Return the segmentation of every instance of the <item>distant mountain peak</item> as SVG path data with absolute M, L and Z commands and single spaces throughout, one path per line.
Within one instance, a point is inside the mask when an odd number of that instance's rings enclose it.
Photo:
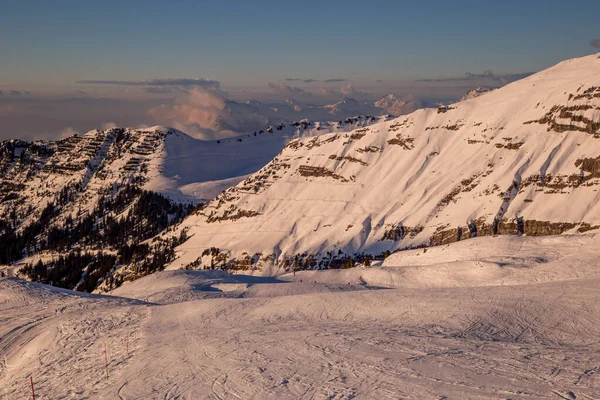
M 479 87 L 474 89 L 473 89 L 464 94 L 459 101 L 464 101 L 478 97 L 486 94 L 498 89 L 498 87 Z

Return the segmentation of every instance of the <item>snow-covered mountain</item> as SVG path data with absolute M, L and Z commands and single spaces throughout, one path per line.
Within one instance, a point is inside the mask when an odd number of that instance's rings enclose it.
M 361 102 L 345 96 L 340 102 L 322 107 L 330 114 L 339 116 L 359 114 L 376 115 L 388 114 L 396 117 L 409 114 L 419 109 L 436 107 L 436 105 L 426 102 L 412 95 L 408 95 L 400 98 L 393 94 L 387 94 L 380 99 L 374 102 L 369 102 L 365 101 Z
M 340 102 L 322 107 L 331 115 L 341 116 L 349 114 L 358 114 L 365 110 L 366 104 L 361 104 L 356 100 L 349 97 L 344 97 Z M 367 111 L 371 111 L 370 109 Z
M 472 99 L 488 93 L 497 89 L 499 89 L 496 87 L 480 87 L 473 89 L 464 94 L 459 101 L 464 101 Z
M 234 187 L 230 188 L 184 221 L 179 229 L 188 229 L 190 239 L 177 248 L 178 259 L 169 267 L 207 268 L 226 264 L 228 268 L 257 269 L 275 274 L 278 267 L 293 267 L 351 265 L 363 255 L 378 255 L 406 247 L 447 243 L 471 236 L 502 233 L 536 235 L 586 231 L 600 226 L 600 63 L 599 54 L 568 61 L 480 97 L 436 109 L 419 110 L 409 115 L 345 133 L 335 133 L 294 140 L 267 165 Z
M 406 97 L 399 98 L 393 94 L 388 94 L 377 101 L 372 105 L 376 108 L 387 114 L 398 116 L 409 114 L 419 109 L 436 107 L 434 105 L 424 101 L 412 95 L 404 96 Z
M 27 271 L 31 279 L 63 287 L 93 290 L 98 282 L 117 264 L 116 254 L 124 248 L 154 236 L 189 214 L 196 206 L 190 197 L 171 195 L 176 193 L 169 181 L 172 167 L 166 153 L 175 137 L 182 135 L 178 132 L 160 127 L 141 130 L 116 128 L 107 130 L 94 130 L 80 136 L 74 136 L 56 141 L 34 143 L 15 140 L 4 141 L 0 145 L 0 196 L 0 238 L 2 245 L 0 264 L 9 264 L 23 260 L 29 263 L 48 261 L 48 265 L 36 265 Z M 150 247 L 163 253 L 175 242 L 165 246 L 166 242 Z M 166 262 L 171 256 L 160 260 Z
M 358 116 L 343 121 L 327 122 L 300 121 L 289 125 L 281 124 L 236 137 L 207 141 L 193 138 L 177 130 L 160 126 L 144 129 L 117 128 L 91 131 L 85 134 L 54 141 L 27 142 L 18 140 L 0 142 L 0 239 L 3 243 L 0 264 L 9 264 L 23 259 L 22 263 L 55 262 L 61 254 L 67 259 L 58 261 L 59 265 L 38 265 L 26 273 L 32 279 L 69 288 L 84 286 L 85 290 L 92 289 L 112 268 L 115 263 L 128 264 L 136 253 L 142 254 L 151 248 L 161 253 L 161 257 L 154 259 L 142 269 L 144 274 L 162 266 L 171 259 L 173 240 L 140 247 L 136 245 L 179 222 L 191 211 L 264 166 L 292 139 L 326 132 L 337 132 L 370 125 L 386 118 Z M 81 256 L 74 251 L 93 252 Z M 135 246 L 127 251 L 123 246 Z M 97 275 L 89 281 L 91 272 Z
M 411 95 L 400 98 L 390 94 L 377 101 L 359 101 L 350 97 L 343 97 L 339 102 L 323 105 L 302 102 L 292 99 L 287 99 L 282 102 L 271 103 L 254 100 L 243 102 L 224 100 L 223 108 L 216 116 L 211 130 L 218 133 L 239 134 L 262 129 L 268 126 L 285 125 L 304 119 L 314 121 L 330 121 L 333 117 L 339 121 L 361 115 L 371 116 L 388 114 L 394 116 L 401 116 L 422 108 L 434 106 Z
M 600 59 L 596 55 L 568 61 L 483 96 L 446 106 L 422 110 L 394 119 L 359 116 L 326 123 L 300 121 L 290 124 L 280 124 L 232 138 L 210 141 L 196 140 L 176 130 L 158 127 L 144 130 L 120 129 L 97 131 L 55 142 L 26 143 L 12 140 L 2 144 L 2 238 L 16 245 L 11 261 L 47 250 L 71 251 L 75 248 L 98 251 L 111 242 L 112 261 L 98 260 L 101 278 L 118 270 L 103 288 L 165 268 L 223 268 L 261 271 L 266 274 L 280 274 L 280 268 L 349 267 L 400 249 L 447 243 L 477 235 L 508 234 L 542 235 L 593 230 L 600 226 L 599 194 L 600 178 Z M 35 281 L 60 268 L 51 265 L 29 266 L 26 274 Z M 227 189 L 188 216 L 184 203 L 210 198 Z M 91 270 L 78 268 L 68 280 L 84 279 Z M 379 102 L 381 109 L 401 102 L 391 95 Z M 352 108 L 357 104 L 347 98 L 342 107 Z M 71 258 L 64 264 L 82 263 Z M 162 229 L 163 233 L 147 241 Z
M 72 191 L 77 199 L 68 210 L 84 212 L 93 208 L 102 194 L 113 192 L 119 187 L 135 183 L 142 189 L 150 190 L 181 202 L 196 202 L 213 198 L 221 191 L 217 188 L 226 188 L 239 181 L 268 163 L 290 141 L 296 138 L 331 132 L 343 132 L 375 123 L 386 117 L 371 117 L 360 115 L 343 121 L 319 122 L 304 120 L 287 125 L 267 126 L 261 130 L 229 138 L 207 141 L 193 138 L 178 130 L 158 126 L 144 129 L 118 128 L 91 131 L 83 135 L 52 141 L 29 142 L 18 140 L 8 140 L 0 143 L 0 180 L 2 184 L 0 204 L 0 215 L 7 215 L 11 212 L 16 213 L 16 218 L 26 225 L 27 209 L 43 208 L 48 203 L 58 201 Z

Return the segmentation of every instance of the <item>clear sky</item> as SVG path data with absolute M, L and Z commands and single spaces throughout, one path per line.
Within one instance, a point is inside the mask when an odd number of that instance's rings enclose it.
M 268 81 L 290 77 L 325 79 L 339 76 L 366 79 L 409 79 L 458 75 L 490 69 L 500 72 L 522 72 L 538 70 L 564 59 L 591 53 L 590 40 L 600 37 L 600 0 L 506 0 L 352 1 L 273 1 L 267 0 L 245 1 L 180 0 L 168 1 L 66 1 L 4 1 L 0 15 L 0 52 L 2 59 L 0 82 L 4 85 L 55 84 L 72 84 L 74 80 L 97 79 L 144 79 L 168 77 L 198 77 L 215 79 L 233 85 L 252 85 L 257 81 Z
M 218 83 L 228 97 L 236 100 L 302 97 L 304 101 L 326 102 L 344 95 L 374 97 L 388 92 L 434 99 L 450 99 L 479 84 L 493 86 L 548 67 L 562 60 L 600 51 L 600 0 L 516 0 L 342 1 L 208 0 L 136 1 L 6 0 L 0 7 L 0 120 L 8 127 L 7 115 L 12 115 L 10 130 L 46 109 L 42 126 L 59 126 L 90 111 L 86 101 L 109 115 L 105 120 L 138 121 L 147 119 L 147 110 L 166 100 L 172 100 L 185 89 L 182 85 L 170 88 L 162 82 L 144 88 L 140 82 L 153 79 L 209 79 Z M 98 123 L 99 115 L 78 125 L 82 128 Z M 485 79 L 464 81 L 466 72 Z M 60 103 L 40 103 L 59 98 Z

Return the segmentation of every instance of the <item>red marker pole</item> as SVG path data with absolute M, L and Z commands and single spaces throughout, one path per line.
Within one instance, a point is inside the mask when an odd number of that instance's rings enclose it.
M 33 381 L 32 376 L 30 376 L 30 380 L 32 393 L 32 399 L 35 400 L 35 394 Z
M 105 350 L 104 348 L 105 357 L 106 373 L 106 378 L 108 381 L 108 363 L 107 354 L 106 343 L 105 345 Z

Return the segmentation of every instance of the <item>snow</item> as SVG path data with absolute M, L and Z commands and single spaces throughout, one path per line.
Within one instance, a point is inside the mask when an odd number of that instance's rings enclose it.
M 526 223 L 554 224 L 571 223 L 570 233 L 600 227 L 600 176 L 597 171 L 582 171 L 580 160 L 600 158 L 598 122 L 600 118 L 600 59 L 593 55 L 564 62 L 544 71 L 481 96 L 438 109 L 427 109 L 347 133 L 334 133 L 294 140 L 267 165 L 209 203 L 203 211 L 186 219 L 180 229 L 188 228 L 191 239 L 178 248 L 179 259 L 168 267 L 175 270 L 196 260 L 204 249 L 218 247 L 233 260 L 241 259 L 244 254 L 261 256 L 257 268 L 265 274 L 280 274 L 283 261 L 299 254 L 310 254 L 322 259 L 329 252 L 351 255 L 363 253 L 377 254 L 445 240 L 460 225 L 466 233 L 470 222 L 491 226 L 496 217 L 516 227 L 516 217 L 523 217 Z M 407 227 L 403 240 L 387 240 L 384 235 L 400 226 Z M 587 123 L 582 118 L 590 118 L 589 131 L 580 131 Z
M 113 296 L 85 295 L 10 278 L 0 280 L 0 398 L 26 398 L 30 395 L 29 376 L 33 377 L 38 398 L 163 399 L 227 398 L 332 399 L 371 398 L 494 399 L 595 398 L 600 389 L 597 367 L 599 363 L 600 308 L 597 303 L 600 280 L 599 235 L 589 234 L 538 238 L 486 237 L 426 250 L 421 249 L 393 255 L 380 267 L 333 271 L 305 271 L 276 278 L 229 274 L 223 271 L 168 271 L 151 275 L 115 290 Z M 478 272 L 493 264 L 504 273 Z M 419 268 L 428 269 L 427 274 L 408 272 Z M 457 276 L 472 276 L 465 282 Z M 109 370 L 106 378 L 105 351 Z
M 399 98 L 393 94 L 389 94 L 374 103 L 374 107 L 394 116 L 400 116 L 409 114 L 419 109 L 436 107 L 432 104 L 424 101 L 412 95 L 410 95 Z
M 275 128 L 272 133 L 267 132 L 265 127 L 263 131 L 259 130 L 242 135 L 216 140 L 205 140 L 197 139 L 177 130 L 155 127 L 155 129 L 169 130 L 173 134 L 167 135 L 162 152 L 149 163 L 153 171 L 149 175 L 149 182 L 144 186 L 149 190 L 162 193 L 176 199 L 210 200 L 226 189 L 238 183 L 270 162 L 284 147 L 291 140 L 301 137 L 309 137 L 328 132 L 345 132 L 361 126 L 365 126 L 386 119 L 381 117 L 368 120 L 363 117 L 358 121 L 339 124 L 335 122 L 307 122 L 306 128 L 283 124 L 281 130 Z
M 239 181 L 176 229 L 188 229 L 189 240 L 177 248 L 179 258 L 166 270 L 123 285 L 108 295 L 88 295 L 10 278 L 0 278 L 0 398 L 29 398 L 31 376 L 39 398 L 149 399 L 217 398 L 222 399 L 350 399 L 354 398 L 461 399 L 595 399 L 600 391 L 600 305 L 600 239 L 599 178 L 593 162 L 579 162 L 600 157 L 598 122 L 600 118 L 600 58 L 595 55 L 569 61 L 490 93 L 439 109 L 420 110 L 392 121 L 381 119 L 371 126 L 354 120 L 354 131 L 327 123 L 212 141 L 202 141 L 165 127 L 127 131 L 139 138 L 132 149 L 143 153 L 115 158 L 101 180 L 96 173 L 113 149 L 111 132 L 92 131 L 76 142 L 68 160 L 41 160 L 45 164 L 83 161 L 82 148 L 94 148 L 87 166 L 67 176 L 45 172 L 33 178 L 24 191 L 42 204 L 53 199 L 66 182 L 83 182 L 86 189 L 78 206 L 94 205 L 95 192 L 141 173 L 141 164 L 148 164 L 146 187 L 176 197 L 211 196 L 221 188 Z M 370 267 L 292 272 L 281 267 L 285 258 L 304 253 L 326 257 L 327 252 L 379 253 L 445 240 L 453 228 L 477 221 L 489 224 L 498 216 L 512 223 L 518 217 L 546 224 L 570 223 L 566 233 L 552 236 L 483 236 L 446 245 L 397 252 Z M 230 258 L 260 259 L 245 275 L 216 270 L 189 271 L 180 268 L 200 258 L 205 269 L 210 263 L 203 251 L 213 246 Z M 385 233 L 402 226 L 405 237 L 391 240 Z M 135 158 L 143 159 L 131 173 L 122 171 Z
M 499 89 L 496 87 L 480 87 L 470 90 L 461 97 L 460 101 L 464 101 L 472 99 L 486 94 L 494 90 Z
M 69 216 L 75 220 L 94 209 L 102 197 L 113 195 L 117 189 L 129 183 L 143 181 L 142 188 L 162 194 L 175 201 L 183 203 L 195 203 L 210 200 L 228 188 L 235 185 L 261 168 L 280 152 L 287 143 L 296 138 L 310 136 L 328 132 L 343 132 L 385 120 L 388 117 L 375 117 L 367 119 L 362 116 L 341 123 L 305 121 L 300 126 L 280 125 L 281 129 L 274 128 L 272 133 L 256 131 L 234 137 L 208 141 L 197 139 L 175 129 L 157 126 L 142 129 L 126 128 L 113 128 L 105 130 L 94 130 L 79 136 L 74 136 L 57 141 L 35 142 L 55 151 L 52 156 L 39 156 L 30 151 L 30 163 L 21 164 L 18 156 L 22 151 L 23 146 L 16 148 L 16 159 L 12 161 L 7 157 L 0 157 L 0 184 L 16 188 L 12 194 L 18 195 L 18 201 L 11 200 L 0 202 L 0 214 L 7 218 L 14 209 L 21 223 L 19 228 L 24 228 L 37 219 L 46 205 L 51 202 L 56 205 L 65 190 L 74 197 L 60 208 L 60 215 L 51 222 L 59 227 Z

